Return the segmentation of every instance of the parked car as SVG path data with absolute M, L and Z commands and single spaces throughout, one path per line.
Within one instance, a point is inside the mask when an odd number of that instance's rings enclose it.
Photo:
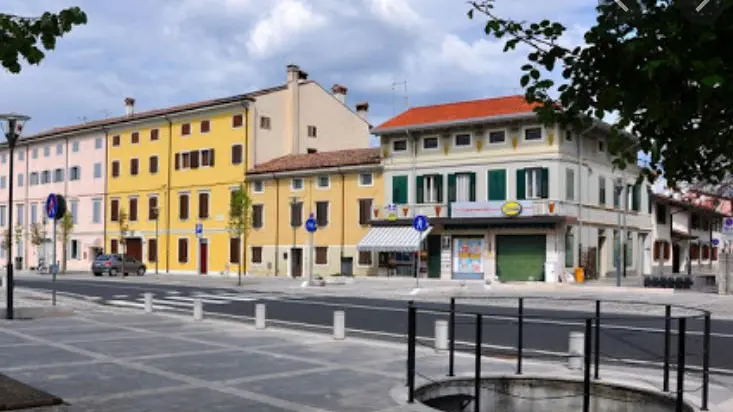
M 92 264 L 91 270 L 95 276 L 101 276 L 106 273 L 110 276 L 116 276 L 119 274 L 126 276 L 129 274 L 135 274 L 142 277 L 146 271 L 146 266 L 140 261 L 133 257 L 114 254 L 102 254 L 97 256 Z

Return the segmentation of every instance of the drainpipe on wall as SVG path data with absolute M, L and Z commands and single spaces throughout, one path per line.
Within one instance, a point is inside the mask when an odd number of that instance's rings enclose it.
M 242 192 L 249 197 L 249 186 L 246 178 L 246 174 L 249 169 L 249 148 L 250 142 L 248 130 L 249 124 L 249 105 L 247 100 L 241 101 L 239 102 L 245 111 L 244 115 L 244 119 L 246 119 L 247 124 L 245 124 L 244 148 L 243 177 L 242 175 L 243 185 Z M 241 255 L 240 257 L 242 261 L 240 264 L 244 269 L 244 275 L 247 276 L 248 270 L 248 257 L 247 253 L 248 247 L 248 236 L 245 235 L 241 245 L 242 249 Z
M 407 200 L 410 204 L 410 198 L 413 197 L 413 203 L 410 208 L 412 211 L 413 216 L 416 214 L 414 209 L 417 205 L 417 200 L 416 196 L 417 192 L 416 182 L 417 174 L 416 166 L 417 160 L 417 138 L 411 134 L 409 130 L 406 130 L 405 133 L 412 145 L 412 149 L 413 154 L 412 159 L 412 173 L 411 178 L 407 186 L 408 193 Z M 413 190 L 408 189 L 413 186 Z
M 108 167 L 109 156 L 108 149 L 109 145 L 108 144 L 109 132 L 107 128 L 103 128 L 104 134 L 105 135 L 104 140 L 105 160 L 104 165 L 104 186 L 102 210 L 103 232 L 103 243 L 102 247 L 103 252 L 106 251 L 107 242 L 107 220 L 108 188 L 108 177 L 107 179 Z
M 340 265 L 343 264 L 345 253 L 344 255 L 345 239 L 345 216 L 346 212 L 345 199 L 345 175 L 342 169 L 338 168 L 339 172 L 341 176 L 341 206 L 342 210 L 341 217 L 341 231 L 340 254 Z M 343 272 L 342 267 L 340 271 Z
M 585 137 L 595 127 L 594 123 L 578 135 L 577 141 L 577 146 L 578 154 L 577 159 L 578 181 L 578 211 L 577 215 L 578 225 L 578 267 L 582 267 L 583 239 L 583 223 L 582 219 L 583 201 L 582 178 L 582 151 L 583 147 L 582 142 Z M 589 175 L 588 180 L 591 179 Z
M 280 222 L 280 187 L 279 178 L 273 176 L 275 181 L 276 199 L 276 221 L 275 244 L 275 276 L 279 276 L 279 250 L 280 246 L 279 244 L 280 236 L 279 238 Z
M 170 262 L 171 234 L 170 226 L 171 222 L 171 180 L 172 174 L 175 169 L 173 162 L 175 158 L 172 152 L 172 142 L 173 138 L 172 131 L 172 120 L 167 116 L 164 117 L 168 122 L 169 129 L 168 138 L 168 158 L 167 189 L 165 193 L 167 206 L 166 221 L 166 273 L 170 273 Z

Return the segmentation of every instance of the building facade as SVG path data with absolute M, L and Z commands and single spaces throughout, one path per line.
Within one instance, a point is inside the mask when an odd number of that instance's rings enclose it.
M 375 205 L 372 224 L 376 227 L 359 244 L 360 249 L 379 253 L 380 273 L 414 274 L 413 258 L 416 246 L 404 246 L 404 236 L 416 236 L 401 228 L 411 225 L 414 216 L 420 214 L 430 218 L 431 229 L 423 233 L 423 270 L 427 276 L 448 279 L 498 279 L 504 281 L 557 281 L 580 264 L 590 277 L 610 275 L 620 260 L 622 244 L 627 250 L 627 272 L 638 273 L 650 259 L 651 225 L 649 187 L 635 182 L 639 170 L 615 171 L 607 147 L 607 127 L 600 123 L 581 134 L 540 125 L 530 105 L 520 96 L 506 97 L 411 108 L 373 130 L 380 138 L 384 161 L 385 205 Z M 417 238 L 406 243 L 415 245 Z
M 308 276 L 311 266 L 315 275 L 327 276 L 335 274 L 372 275 L 377 273 L 376 259 L 370 251 L 358 252 L 355 245 L 369 230 L 370 216 L 374 205 L 383 203 L 383 188 L 380 149 L 366 148 L 284 156 L 261 164 L 249 171 L 247 178 L 252 205 L 252 223 L 249 235 L 248 266 L 247 271 L 252 274 L 270 274 L 295 277 Z M 313 248 L 311 257 L 310 236 L 303 226 L 311 214 L 316 220 L 319 229 L 313 234 Z M 239 258 L 230 253 L 230 262 L 237 264 Z
M 703 204 L 693 201 L 679 192 L 666 191 L 668 192 L 654 195 L 653 221 L 654 225 L 653 236 L 653 256 L 649 272 L 657 275 L 682 273 L 699 274 L 716 272 L 719 264 L 719 253 L 725 241 L 721 232 L 721 227 L 725 214 Z
M 42 222 L 43 206 L 49 192 L 66 194 L 75 224 L 68 246 L 68 269 L 88 271 L 95 254 L 126 252 L 146 262 L 150 271 L 177 273 L 219 273 L 228 271 L 229 237 L 227 227 L 230 190 L 243 184 L 246 172 L 252 165 L 290 154 L 363 147 L 368 147 L 370 137 L 366 103 L 357 104 L 353 109 L 347 106 L 347 88 L 336 84 L 328 92 L 295 64 L 286 67 L 286 81 L 278 86 L 245 94 L 144 112 L 135 112 L 135 99 L 125 98 L 125 115 L 51 130 L 21 139 L 16 148 L 15 176 L 8 176 L 8 146 L 0 147 L 0 224 L 7 225 L 8 208 L 12 206 L 20 241 L 11 236 L 15 255 L 23 258 L 24 267 L 34 267 L 42 256 L 49 258 L 51 225 L 46 224 L 47 241 L 37 246 L 31 244 L 32 222 Z M 7 187 L 10 178 L 14 179 L 14 205 L 7 205 Z M 5 259 L 6 251 L 0 247 L 0 260 Z M 121 226 L 121 214 L 127 217 Z
M 66 266 L 68 270 L 88 270 L 92 260 L 103 248 L 104 228 L 104 169 L 105 147 L 104 135 L 99 132 L 84 132 L 69 127 L 19 140 L 15 150 L 14 177 L 14 229 L 11 236 L 14 258 L 22 257 L 22 268 L 36 268 L 42 258 L 48 265 L 52 260 L 54 242 L 52 223 L 46 218 L 45 203 L 49 193 L 63 194 L 67 201 L 67 212 L 72 215 L 73 227 L 66 245 L 62 244 L 60 233 L 61 229 L 57 227 L 56 251 L 57 261 L 63 262 L 63 248 L 66 247 Z M 0 224 L 4 229 L 7 223 L 8 177 L 8 147 L 0 147 Z M 5 260 L 8 252 L 3 249 L 0 253 L 0 259 Z

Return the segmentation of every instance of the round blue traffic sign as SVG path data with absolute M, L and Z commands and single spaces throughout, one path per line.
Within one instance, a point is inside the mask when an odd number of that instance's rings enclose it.
M 55 219 L 58 213 L 58 208 L 59 204 L 56 195 L 52 193 L 48 195 L 46 203 L 46 213 L 49 219 Z
M 715 238 L 713 239 L 712 240 L 712 245 L 714 246 L 718 246 L 719 244 L 719 239 Z
M 427 230 L 429 226 L 428 219 L 426 216 L 422 215 L 416 215 L 413 220 L 413 227 L 416 231 L 421 232 L 423 232 Z
M 311 214 L 305 223 L 305 227 L 307 232 L 312 233 L 316 231 L 317 229 L 317 222 L 313 215 L 314 214 Z

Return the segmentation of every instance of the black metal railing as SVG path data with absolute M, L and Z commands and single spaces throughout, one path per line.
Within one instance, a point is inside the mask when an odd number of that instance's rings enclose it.
M 538 322 L 560 320 L 582 321 L 584 326 L 583 375 L 583 412 L 589 411 L 592 394 L 591 379 L 601 379 L 602 335 L 634 347 L 633 342 L 611 335 L 612 319 L 634 320 L 634 316 L 602 313 L 602 303 L 639 304 L 664 307 L 663 323 L 664 327 L 662 363 L 662 390 L 668 393 L 672 353 L 672 323 L 676 320 L 677 334 L 675 411 L 685 411 L 685 376 L 690 373 L 687 361 L 688 320 L 703 319 L 702 363 L 701 410 L 708 411 L 709 390 L 711 317 L 709 312 L 695 308 L 673 305 L 658 305 L 636 302 L 584 299 L 562 299 L 568 301 L 586 301 L 594 304 L 594 312 L 584 316 L 572 318 L 561 316 L 562 312 L 544 311 L 558 314 L 557 316 L 545 315 L 539 316 L 527 315 L 526 306 L 528 299 L 558 300 L 557 298 L 535 297 L 491 297 L 492 300 L 503 299 L 516 299 L 517 309 L 515 316 L 507 316 L 505 309 L 500 315 L 491 311 L 501 309 L 494 306 L 473 306 L 468 310 L 457 308 L 457 299 L 476 301 L 477 298 L 451 298 L 447 309 L 426 305 L 422 308 L 413 301 L 408 302 L 407 340 L 408 344 L 407 374 L 408 402 L 414 403 L 417 369 L 415 351 L 418 344 L 418 315 L 422 313 L 448 317 L 448 376 L 455 376 L 455 355 L 457 351 L 474 352 L 474 390 L 473 401 L 474 411 L 479 411 L 481 402 L 481 362 L 486 350 L 483 340 L 483 326 L 487 318 L 516 318 L 516 346 L 512 352 L 516 354 L 516 375 L 523 374 L 523 360 L 531 349 L 525 347 L 524 332 L 528 321 Z M 474 342 L 460 342 L 462 348 L 457 348 L 457 316 L 473 318 L 468 322 L 474 324 L 475 329 Z M 672 308 L 692 313 L 673 317 Z M 638 318 L 646 322 L 660 318 L 651 315 Z M 604 355 L 604 361 L 620 361 L 612 356 Z M 643 348 L 636 348 L 647 353 Z

